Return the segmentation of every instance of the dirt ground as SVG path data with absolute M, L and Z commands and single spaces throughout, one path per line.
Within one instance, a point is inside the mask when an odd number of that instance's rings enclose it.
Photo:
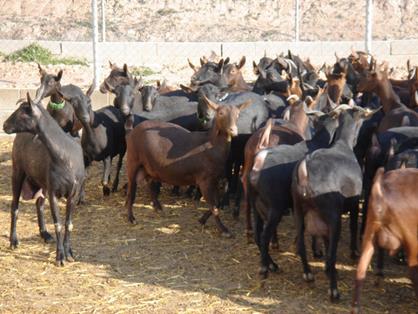
M 338 253 L 339 285 L 342 298 L 339 303 L 331 304 L 327 295 L 328 282 L 323 271 L 323 262 L 309 257 L 317 280 L 312 284 L 305 283 L 302 278 L 302 268 L 293 243 L 295 233 L 291 218 L 287 216 L 279 227 L 280 251 L 272 250 L 272 256 L 281 268 L 281 272 L 270 275 L 263 289 L 257 285 L 258 251 L 254 244 L 248 244 L 244 234 L 244 221 L 234 222 L 229 211 L 222 212 L 222 218 L 235 236 L 231 239 L 220 238 L 212 219 L 203 230 L 197 221 L 204 209 L 204 202 L 195 210 L 191 201 L 185 198 L 171 196 L 168 188 L 164 188 L 161 199 L 165 205 L 164 215 L 157 215 L 149 205 L 147 193 L 140 192 L 134 211 L 139 224 L 135 226 L 129 225 L 123 216 L 124 198 L 120 192 L 103 199 L 100 184 L 101 164 L 95 164 L 89 171 L 87 185 L 87 204 L 78 207 L 74 219 L 73 245 L 76 261 L 61 268 L 55 266 L 55 246 L 45 244 L 40 240 L 36 220 L 36 213 L 33 201 L 21 202 L 18 225 L 19 249 L 9 250 L 9 241 L 11 189 L 11 161 L 12 137 L 0 140 L 0 313 L 18 312 L 137 313 L 342 313 L 349 312 L 355 264 L 349 257 L 347 225 L 346 220 Z M 384 280 L 375 287 L 375 276 L 369 272 L 362 295 L 365 313 L 417 313 L 417 304 L 407 274 L 407 268 L 387 261 Z M 49 232 L 53 232 L 48 206 L 46 206 Z M 122 184 L 126 181 L 123 173 Z

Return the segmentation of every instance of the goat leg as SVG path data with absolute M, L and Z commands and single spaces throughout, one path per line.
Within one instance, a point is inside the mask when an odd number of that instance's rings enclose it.
M 45 223 L 44 210 L 44 208 L 45 198 L 41 196 L 36 199 L 37 216 L 39 229 L 39 230 L 41 238 L 47 243 L 51 243 L 55 240 L 53 238 L 47 231 Z
M 149 184 L 149 186 L 151 197 L 152 203 L 154 210 L 160 212 L 162 211 L 162 207 L 158 199 L 158 198 L 160 191 L 161 183 L 157 181 L 153 181 L 151 180 Z
M 339 239 L 341 231 L 341 221 L 340 217 L 334 217 L 336 216 L 330 218 L 329 247 L 327 254 L 327 258 L 325 264 L 325 271 L 329 279 L 330 283 L 330 290 L 329 290 L 331 301 L 335 301 L 340 298 L 340 294 L 337 287 L 337 271 L 335 266 L 336 264 L 336 259 L 338 244 Z
M 64 252 L 66 260 L 73 263 L 74 259 L 73 254 L 71 246 L 71 233 L 73 228 L 72 219 L 72 214 L 74 210 L 74 201 L 73 197 L 69 197 L 67 198 L 66 211 L 65 232 L 64 241 Z
M 124 154 L 125 152 L 121 153 L 119 155 L 117 166 L 116 174 L 115 179 L 112 186 L 112 193 L 116 192 L 118 187 L 119 182 L 119 178 L 120 172 L 122 166 Z
M 22 188 L 25 177 L 24 174 L 17 170 L 15 171 L 17 172 L 12 174 L 12 187 L 13 197 L 11 205 L 11 220 L 10 243 L 10 248 L 15 250 L 19 244 L 19 240 L 18 242 L 16 227 L 18 216 L 19 201 Z
M 111 157 L 109 156 L 103 160 L 103 167 L 104 165 L 102 181 L 103 191 L 103 195 L 105 196 L 109 196 L 111 191 L 108 185 L 110 176 L 111 166 Z
M 57 199 L 53 191 L 49 191 L 49 199 L 51 211 L 52 216 L 55 228 L 56 238 L 56 265 L 59 266 L 64 266 L 64 257 L 65 259 L 64 251 L 62 233 L 62 228 L 60 216 Z
M 281 219 L 281 215 L 273 214 L 267 218 L 267 222 L 265 222 L 261 235 L 259 242 L 260 242 L 259 247 L 260 248 L 261 262 L 260 273 L 261 279 L 265 279 L 267 277 L 268 271 L 275 272 L 278 270 L 278 266 L 272 259 L 269 253 L 269 245 L 273 234 L 277 226 Z M 273 213 L 274 209 L 269 209 L 268 213 Z
M 216 224 L 221 233 L 225 237 L 231 237 L 231 235 L 226 227 L 224 226 L 219 217 L 219 209 L 214 205 L 218 203 L 217 190 L 217 183 L 215 178 L 210 178 L 211 180 L 204 181 L 199 183 L 198 185 L 203 196 L 209 205 L 210 211 L 214 216 Z M 205 223 L 207 219 L 211 216 L 206 212 L 199 221 L 201 223 Z
M 358 223 L 358 200 L 355 200 L 351 206 L 350 211 L 350 223 L 351 243 L 350 241 L 351 257 L 353 259 L 357 259 L 360 255 L 358 251 L 357 244 Z

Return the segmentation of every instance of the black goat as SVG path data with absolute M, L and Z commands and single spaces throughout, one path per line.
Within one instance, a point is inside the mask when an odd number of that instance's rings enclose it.
M 119 179 L 119 175 L 126 149 L 124 122 L 125 121 L 120 111 L 112 106 L 107 106 L 94 112 L 91 105 L 90 96 L 95 88 L 92 84 L 85 96 L 77 86 L 71 86 L 75 89 L 79 89 L 76 95 L 68 93 L 63 89 L 58 91 L 60 95 L 72 105 L 77 116 L 83 127 L 83 132 L 81 140 L 81 144 L 83 149 L 85 166 L 87 167 L 94 161 L 103 161 L 104 167 L 102 180 L 103 190 L 103 195 L 106 196 L 110 194 L 110 189 L 108 185 L 110 178 L 112 159 L 117 155 L 119 155 L 115 179 L 113 182 L 112 193 L 117 190 Z
M 84 182 L 85 172 L 82 150 L 78 141 L 65 133 L 43 107 L 33 102 L 27 93 L 27 101 L 22 102 L 19 107 L 4 123 L 3 128 L 7 134 L 18 133 L 15 138 L 13 146 L 13 167 L 12 180 L 13 198 L 11 208 L 11 223 L 10 246 L 15 249 L 18 245 L 16 226 L 19 200 L 23 187 L 29 190 L 30 195 L 37 197 L 36 203 L 38 214 L 38 220 L 41 236 L 46 242 L 52 240 L 45 227 L 43 211 L 44 205 L 44 197 L 41 192 L 47 193 L 54 223 L 57 241 L 56 262 L 58 266 L 64 266 L 64 260 L 74 261 L 70 240 L 70 235 L 73 228 L 72 215 L 75 204 L 78 199 Z M 64 196 L 67 200 L 66 205 L 65 234 L 62 238 L 62 228 L 58 204 L 58 199 Z
M 269 254 L 269 244 L 276 229 L 284 213 L 292 206 L 292 202 L 290 192 L 292 173 L 296 163 L 308 153 L 319 148 L 328 147 L 332 141 L 335 130 L 338 124 L 338 120 L 325 114 L 319 119 L 318 130 L 311 140 L 299 142 L 293 145 L 281 145 L 262 150 L 255 156 L 253 167 L 248 177 L 249 185 L 249 200 L 255 219 L 255 240 L 259 248 L 261 255 L 261 262 L 260 275 L 263 279 L 267 277 L 268 270 L 275 271 L 278 267 L 273 261 Z
M 353 258 L 357 256 L 357 233 L 358 205 L 362 187 L 362 172 L 353 150 L 361 123 L 366 118 L 371 116 L 374 112 L 360 107 L 355 107 L 341 113 L 339 120 L 340 125 L 336 132 L 334 141 L 331 147 L 314 151 L 299 162 L 294 171 L 292 182 L 292 193 L 294 204 L 294 210 L 297 233 L 297 248 L 303 264 L 304 280 L 313 281 L 313 275 L 307 260 L 304 239 L 305 226 L 308 233 L 315 236 L 322 236 L 326 245 L 327 257 L 325 270 L 330 280 L 330 292 L 331 300 L 339 299 L 335 266 L 338 243 L 341 231 L 341 216 L 343 212 L 350 212 L 351 252 Z

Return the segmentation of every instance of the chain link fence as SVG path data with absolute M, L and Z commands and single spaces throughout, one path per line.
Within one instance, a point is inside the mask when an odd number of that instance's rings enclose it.
M 187 83 L 191 73 L 186 59 L 198 64 L 200 56 L 224 57 L 229 56 L 232 61 L 237 61 L 244 55 L 248 58 L 244 74 L 248 81 L 252 79 L 252 60 L 256 61 L 265 54 L 272 57 L 289 49 L 305 58 L 309 57 L 315 65 L 333 61 L 335 52 L 342 57 L 348 55 L 351 48 L 365 50 L 366 1 L 264 0 L 254 1 L 242 0 L 95 0 L 97 7 L 97 68 L 100 81 L 108 72 L 108 60 L 120 64 L 127 63 L 136 75 L 141 74 L 148 81 L 166 78 L 173 83 Z M 64 81 L 85 86 L 91 82 L 94 76 L 92 2 L 83 0 L 52 0 L 31 1 L 18 0 L 5 2 L 0 10 L 2 21 L 0 28 L 0 47 L 1 57 L 0 70 L 4 74 L 0 86 L 35 86 L 39 81 L 36 64 L 23 62 L 23 57 L 10 58 L 17 51 L 35 42 L 50 52 L 52 56 L 40 62 L 53 72 L 58 68 L 65 68 Z M 411 0 L 374 0 L 373 5 L 373 17 L 372 30 L 373 40 L 372 51 L 378 58 L 387 60 L 393 65 L 404 65 L 409 57 L 413 64 L 418 64 L 418 44 L 415 40 L 418 33 L 418 23 L 414 23 L 418 10 L 418 2 Z M 294 31 L 299 24 L 299 35 Z M 299 14 L 295 13 L 298 2 Z M 30 55 L 33 51 L 23 52 Z

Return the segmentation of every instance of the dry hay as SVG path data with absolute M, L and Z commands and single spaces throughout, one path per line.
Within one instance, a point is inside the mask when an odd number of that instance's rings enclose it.
M 93 313 L 98 312 L 185 313 L 234 313 L 241 312 L 250 313 L 263 312 L 286 313 L 343 313 L 349 311 L 355 263 L 349 259 L 347 225 L 345 221 L 338 257 L 339 283 L 342 299 L 339 303 L 331 304 L 327 297 L 328 281 L 323 271 L 323 262 L 313 260 L 309 252 L 309 258 L 316 276 L 315 284 L 306 284 L 302 278 L 302 267 L 294 251 L 294 228 L 290 217 L 286 217 L 279 228 L 280 250 L 273 251 L 272 255 L 281 268 L 281 273 L 270 275 L 263 289 L 257 285 L 258 251 L 254 244 L 248 245 L 244 233 L 244 221 L 234 222 L 229 212 L 222 212 L 223 220 L 235 235 L 232 239 L 220 238 L 212 219 L 203 230 L 197 221 L 205 207 L 193 209 L 193 203 L 185 198 L 172 197 L 167 187 L 163 190 L 161 199 L 165 205 L 164 215 L 157 215 L 148 204 L 150 199 L 139 196 L 140 204 L 135 206 L 135 213 L 139 223 L 135 226 L 129 225 L 121 214 L 124 207 L 124 196 L 119 193 L 111 195 L 107 200 L 103 198 L 100 185 L 101 165 L 97 163 L 90 169 L 87 187 L 87 204 L 77 208 L 74 219 L 73 248 L 77 262 L 59 268 L 54 265 L 55 246 L 44 244 L 39 238 L 33 201 L 22 202 L 17 231 L 21 247 L 11 252 L 8 241 L 10 222 L 9 209 L 11 198 L 10 176 L 11 172 L 11 138 L 0 141 L 0 264 L 0 312 L 66 312 Z M 385 272 L 386 277 L 378 286 L 374 286 L 375 277 L 369 272 L 364 288 L 363 297 L 365 313 L 413 313 L 417 311 L 417 304 L 407 276 L 407 268 L 388 261 Z M 47 206 L 48 231 L 53 232 L 49 211 Z

